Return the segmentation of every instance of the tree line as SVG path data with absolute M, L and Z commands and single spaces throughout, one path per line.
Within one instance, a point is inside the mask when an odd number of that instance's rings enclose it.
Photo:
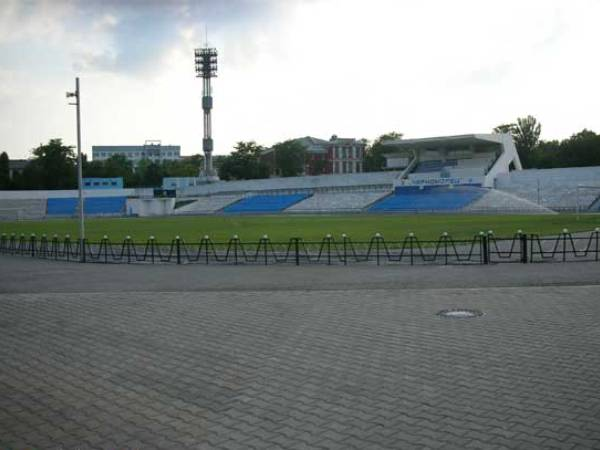
M 600 135 L 590 130 L 585 129 L 563 140 L 540 141 L 541 125 L 534 116 L 528 116 L 523 118 L 519 118 L 513 123 L 498 125 L 493 131 L 497 133 L 510 133 L 513 137 L 523 168 L 535 168 L 542 169 L 547 168 L 570 167 L 600 166 Z
M 265 148 L 252 141 L 237 143 L 230 155 L 215 155 L 214 164 L 222 180 L 233 180 L 267 178 L 273 174 L 286 177 L 302 175 L 304 169 L 306 149 L 296 141 L 291 140 L 275 144 L 271 150 L 272 157 L 264 157 Z M 9 158 L 5 152 L 0 154 L 0 189 L 75 189 L 77 185 L 77 160 L 73 147 L 64 145 L 61 139 L 52 139 L 46 144 L 42 144 L 32 151 L 32 156 L 22 173 L 15 173 L 11 181 L 9 177 Z M 83 177 L 97 177 L 102 178 L 123 177 L 125 187 L 161 187 L 163 177 L 197 177 L 204 163 L 204 156 L 199 154 L 173 161 L 154 162 L 148 159 L 142 159 L 135 168 L 133 163 L 123 155 L 116 154 L 103 161 L 88 161 L 84 153 L 82 162 L 83 170 Z
M 523 168 L 543 168 L 600 166 L 600 135 L 590 130 L 585 129 L 565 139 L 544 141 L 540 139 L 542 125 L 532 116 L 527 116 L 510 123 L 499 125 L 492 130 L 496 133 L 507 133 L 512 134 Z M 213 164 L 222 180 L 261 179 L 275 175 L 285 177 L 303 175 L 308 158 L 306 148 L 296 140 L 288 140 L 276 144 L 269 150 L 253 141 L 238 142 L 229 155 L 215 155 Z M 9 156 L 4 152 L 0 154 L 0 189 L 73 189 L 77 187 L 76 156 L 73 147 L 64 145 L 61 139 L 52 139 L 46 144 L 42 144 L 32 151 L 32 156 L 22 173 L 9 177 Z M 153 162 L 147 159 L 140 161 L 137 167 L 123 155 L 114 155 L 103 161 L 90 161 L 83 155 L 83 177 L 123 177 L 126 187 L 156 187 L 162 185 L 162 177 L 197 177 L 204 162 L 203 156 L 198 154 L 176 161 Z M 390 150 L 384 145 L 386 141 L 403 138 L 401 132 L 389 132 L 378 137 L 366 146 L 363 164 L 365 172 L 385 170 L 385 155 Z M 316 173 L 325 173 L 326 161 L 316 161 Z
M 21 173 L 15 173 L 11 180 L 9 176 L 9 156 L 4 152 L 0 154 L 0 189 L 24 190 L 29 189 L 77 189 L 77 159 L 73 147 L 64 145 L 61 139 L 52 139 L 46 144 L 42 144 L 32 151 L 32 157 L 28 162 Z M 204 160 L 203 155 L 196 155 L 175 161 L 154 162 L 148 159 L 140 161 L 135 169 L 132 162 L 122 155 L 114 155 L 103 161 L 87 161 L 86 155 L 82 154 L 82 167 L 83 177 L 123 177 L 125 187 L 153 187 L 162 186 L 162 177 L 190 177 L 197 176 Z
M 307 158 L 306 148 L 299 142 L 295 140 L 288 140 L 274 145 L 267 152 L 265 148 L 253 141 L 245 142 L 241 141 L 236 144 L 233 151 L 228 155 L 215 157 L 214 164 L 218 171 L 220 179 L 225 180 L 259 179 L 268 178 L 272 175 L 287 177 L 303 175 Z

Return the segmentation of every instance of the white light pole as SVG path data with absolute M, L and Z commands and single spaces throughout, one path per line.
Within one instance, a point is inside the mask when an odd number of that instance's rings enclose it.
M 67 92 L 66 97 L 68 98 L 75 97 L 75 103 L 68 103 L 76 106 L 77 138 L 77 168 L 79 209 L 79 238 L 80 258 L 80 262 L 85 262 L 86 259 L 85 254 L 85 237 L 84 214 L 84 206 L 82 188 L 82 166 L 81 143 L 80 107 L 80 98 L 79 77 L 76 77 L 76 87 L 75 92 Z

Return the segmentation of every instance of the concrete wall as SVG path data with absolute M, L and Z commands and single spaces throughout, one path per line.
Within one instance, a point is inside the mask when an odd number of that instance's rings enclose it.
M 126 215 L 137 215 L 141 217 L 160 216 L 164 216 L 172 214 L 175 206 L 175 198 L 128 198 L 126 205 Z
M 24 199 L 37 199 L 60 198 L 71 198 L 78 197 L 78 190 L 30 190 L 14 191 L 0 190 L 0 199 L 13 200 Z M 127 196 L 152 197 L 153 193 L 152 189 L 141 188 L 143 189 L 88 189 L 84 190 L 84 197 L 104 197 Z
M 508 134 L 498 134 L 496 135 L 501 141 L 503 150 L 498 159 L 490 169 L 485 179 L 484 185 L 487 187 L 494 187 L 494 184 L 497 177 L 508 174 L 509 170 L 510 164 L 514 163 L 516 171 L 522 171 L 522 166 L 512 137 Z

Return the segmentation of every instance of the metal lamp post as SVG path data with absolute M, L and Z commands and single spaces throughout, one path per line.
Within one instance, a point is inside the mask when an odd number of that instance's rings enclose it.
M 203 93 L 202 102 L 204 121 L 204 126 L 203 149 L 205 157 L 203 175 L 208 180 L 213 182 L 216 177 L 216 173 L 213 167 L 212 157 L 213 147 L 212 131 L 211 112 L 213 105 L 213 101 L 211 85 L 211 78 L 217 77 L 217 50 L 214 48 L 208 48 L 208 42 L 204 48 L 199 48 L 194 50 L 195 62 L 195 70 L 197 78 L 202 78 L 203 82 Z
M 79 210 L 79 238 L 80 258 L 80 262 L 85 262 L 86 259 L 85 254 L 85 237 L 84 214 L 84 206 L 82 188 L 82 166 L 81 143 L 81 133 L 80 110 L 80 96 L 79 77 L 76 77 L 76 83 L 75 92 L 66 92 L 66 97 L 69 98 L 73 97 L 76 102 L 68 104 L 76 106 L 77 139 L 77 168 L 78 188 Z

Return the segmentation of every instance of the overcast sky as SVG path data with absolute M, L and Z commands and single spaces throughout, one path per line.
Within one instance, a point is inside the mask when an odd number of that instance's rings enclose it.
M 27 157 L 32 148 L 57 136 L 75 144 L 75 108 L 67 105 L 65 91 L 73 89 L 75 75 L 81 78 L 83 151 L 89 153 L 92 145 L 142 144 L 146 139 L 160 139 L 165 144 L 180 144 L 185 155 L 201 152 L 202 124 L 201 83 L 194 75 L 193 48 L 203 45 L 206 25 L 210 44 L 219 50 L 219 76 L 214 81 L 213 130 L 216 154 L 229 153 L 237 140 L 253 140 L 267 146 L 284 139 L 309 135 L 327 139 L 333 134 L 372 140 L 384 132 L 397 131 L 411 138 L 491 131 L 494 126 L 531 113 L 541 122 L 543 139 L 565 138 L 585 127 L 600 132 L 600 0 L 202 0 L 188 1 L 0 0 L 0 151 L 7 151 L 12 158 Z

